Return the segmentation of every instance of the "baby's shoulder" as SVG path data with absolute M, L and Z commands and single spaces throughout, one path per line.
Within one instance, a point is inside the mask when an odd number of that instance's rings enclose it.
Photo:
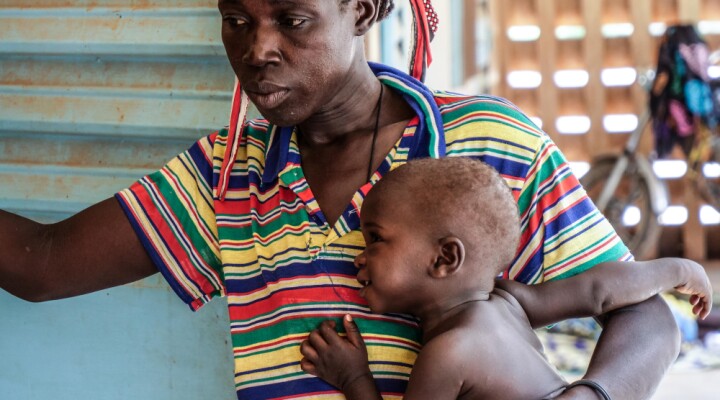
M 484 344 L 482 348 L 488 351 L 494 351 L 493 346 L 487 346 L 488 343 L 499 343 L 508 339 L 523 335 L 528 326 L 527 318 L 516 299 L 506 292 L 498 293 L 494 291 L 488 300 L 479 302 L 468 316 L 433 339 L 439 347 L 449 343 L 467 343 L 469 347 Z

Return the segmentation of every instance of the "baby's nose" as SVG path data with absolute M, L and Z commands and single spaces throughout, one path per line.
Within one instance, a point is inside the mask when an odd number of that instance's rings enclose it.
M 365 252 L 363 251 L 355 257 L 354 262 L 354 266 L 355 264 L 356 268 L 361 269 L 365 267 Z

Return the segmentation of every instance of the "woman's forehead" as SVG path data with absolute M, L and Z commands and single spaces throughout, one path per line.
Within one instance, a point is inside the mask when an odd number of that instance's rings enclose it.
M 218 3 L 221 6 L 225 5 L 227 6 L 232 5 L 251 4 L 257 5 L 280 6 L 305 5 L 318 6 L 338 4 L 349 2 L 349 0 L 278 0 L 219 0 Z
M 350 0 L 218 0 L 218 9 L 223 13 L 230 12 L 238 12 L 247 13 L 251 15 L 274 15 L 278 13 L 297 11 L 306 11 L 318 15 L 327 15 L 332 16 L 337 13 L 343 11 L 347 6 Z

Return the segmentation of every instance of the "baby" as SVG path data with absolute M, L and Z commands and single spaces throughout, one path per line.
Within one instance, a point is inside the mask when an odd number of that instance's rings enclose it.
M 404 399 L 529 399 L 552 398 L 562 393 L 569 385 L 547 361 L 533 329 L 572 317 L 596 316 L 627 305 L 643 301 L 660 292 L 674 288 L 691 296 L 694 312 L 704 318 L 711 309 L 711 287 L 703 267 L 689 260 L 667 259 L 634 263 L 607 262 L 573 277 L 530 286 L 507 280 L 496 280 L 515 256 L 519 238 L 519 223 L 516 203 L 508 187 L 494 169 L 479 161 L 464 158 L 415 160 L 387 174 L 368 194 L 361 212 L 362 229 L 367 248 L 355 259 L 362 294 L 374 313 L 406 313 L 418 317 L 422 331 L 423 345 L 412 370 Z M 326 321 L 303 342 L 301 367 L 306 372 L 320 377 L 343 391 L 348 399 L 380 399 L 368 363 L 364 342 L 352 318 L 348 314 L 343 321 L 346 337 L 339 336 L 334 321 Z M 592 387 L 602 398 L 610 398 L 601 386 L 588 379 L 575 382 Z

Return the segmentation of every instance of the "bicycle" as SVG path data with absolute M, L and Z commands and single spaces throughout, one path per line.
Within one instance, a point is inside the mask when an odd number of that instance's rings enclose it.
M 654 248 L 662 229 L 658 218 L 668 206 L 669 200 L 667 185 L 654 174 L 650 158 L 637 152 L 640 141 L 651 120 L 650 114 L 647 110 L 640 118 L 637 128 L 631 133 L 621 154 L 605 155 L 593 159 L 589 172 L 580 179 L 589 196 L 613 226 L 621 238 L 636 257 L 641 258 Z M 697 193 L 710 205 L 720 212 L 720 134 L 705 127 L 696 131 L 692 147 L 687 156 L 688 168 L 684 178 L 690 180 Z M 653 73 L 639 74 L 638 83 L 648 89 L 652 85 Z

